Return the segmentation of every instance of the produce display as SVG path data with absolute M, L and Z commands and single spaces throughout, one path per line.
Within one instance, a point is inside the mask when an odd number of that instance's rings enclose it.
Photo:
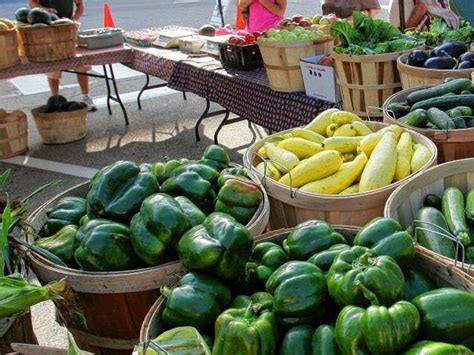
M 264 34 L 260 32 L 252 32 L 252 33 L 242 30 L 240 30 L 236 32 L 236 35 L 230 37 L 227 41 L 228 44 L 242 45 L 255 44 L 258 38 Z
M 415 220 L 413 227 L 417 238 L 417 242 L 422 246 L 436 253 L 451 259 L 457 259 L 468 264 L 474 264 L 474 236 L 473 232 L 474 220 L 474 189 L 469 191 L 466 196 L 456 187 L 447 187 L 441 196 L 434 194 L 429 194 L 424 197 L 423 206 L 416 214 Z M 460 249 L 459 253 L 456 252 Z
M 20 8 L 16 11 L 15 16 L 18 25 L 25 26 L 30 25 L 36 27 L 46 27 L 51 25 L 69 24 L 75 22 L 67 18 L 59 18 L 57 15 L 39 7 L 31 9 L 25 8 Z
M 468 50 L 468 46 L 462 42 L 446 42 L 430 51 L 420 50 L 414 50 L 407 56 L 404 63 L 412 66 L 428 68 L 429 69 L 467 69 L 474 68 L 474 52 Z
M 423 41 L 402 33 L 399 29 L 388 22 L 380 19 L 374 19 L 359 12 L 355 11 L 353 14 L 353 22 L 352 24 L 346 20 L 337 21 L 332 24 L 329 35 L 340 40 L 340 44 L 334 47 L 334 51 L 339 54 L 362 55 L 370 55 L 404 51 L 418 47 L 423 45 Z
M 274 136 L 259 149 L 258 155 L 264 160 L 255 167 L 261 174 L 290 187 L 295 187 L 304 192 L 319 194 L 345 194 L 372 191 L 403 179 L 425 166 L 432 156 L 430 150 L 422 144 L 414 144 L 411 134 L 394 125 L 388 126 L 374 133 L 356 114 L 336 109 L 329 109 L 319 115 L 305 127 L 295 128 L 288 134 Z
M 452 79 L 444 83 L 427 88 L 416 89 L 406 96 L 406 102 L 393 102 L 388 104 L 386 108 L 398 121 L 406 125 L 421 128 L 440 130 L 445 130 L 462 129 L 474 127 L 474 117 L 473 113 L 474 105 L 474 86 L 469 79 Z
M 330 28 L 331 25 L 338 20 L 337 16 L 335 14 L 321 15 L 317 14 L 312 17 L 305 17 L 299 14 L 296 14 L 291 17 L 285 18 L 278 24 L 278 29 L 286 29 L 291 30 L 298 26 L 306 28 L 311 27 L 311 28 L 322 29 Z
M 442 18 L 437 17 L 432 20 L 428 30 L 426 31 L 409 31 L 408 34 L 424 41 L 427 46 L 436 46 L 445 42 L 458 41 L 463 42 L 467 44 L 473 41 L 474 35 L 474 29 L 469 22 L 462 18 L 460 18 L 460 25 L 458 29 L 453 29 L 446 24 Z
M 64 96 L 58 95 L 53 96 L 49 97 L 45 105 L 40 106 L 37 110 L 41 113 L 67 112 L 81 110 L 88 106 L 82 102 L 72 101 L 68 101 Z
M 265 41 L 273 42 L 271 41 L 282 42 L 305 41 L 327 38 L 327 34 L 322 31 L 317 30 L 317 31 L 308 30 L 303 27 L 297 26 L 292 29 L 290 28 L 287 29 L 285 28 L 279 30 L 277 29 L 271 29 L 267 30 L 265 36 L 261 36 L 258 41 L 267 42 Z
M 5 123 L 18 121 L 19 119 L 24 118 L 26 119 L 26 115 L 23 111 L 19 110 L 16 110 L 9 112 L 1 108 L 0 109 L 0 123 Z
M 224 149 L 216 145 L 208 146 L 199 161 L 190 161 L 186 159 L 170 160 L 164 163 L 144 164 L 139 165 L 129 161 L 119 161 L 102 169 L 91 179 L 86 197 L 63 197 L 51 208 L 46 211 L 47 220 L 40 232 L 41 237 L 35 241 L 35 246 L 50 253 L 58 259 L 61 265 L 91 271 L 128 270 L 157 265 L 176 259 L 178 254 L 190 270 L 208 270 L 223 278 L 232 278 L 252 252 L 252 237 L 244 226 L 253 218 L 263 198 L 261 189 L 248 178 L 246 171 L 237 167 L 229 167 L 229 157 Z M 227 255 L 227 248 L 239 250 L 240 259 Z M 54 96 L 50 105 L 62 105 Z
M 472 354 L 473 345 L 471 339 L 474 332 L 474 294 L 455 288 L 438 288 L 438 281 L 424 271 L 412 265 L 415 254 L 413 239 L 396 220 L 389 218 L 377 218 L 361 228 L 354 238 L 344 235 L 324 221 L 309 220 L 294 227 L 280 244 L 270 237 L 257 243 L 251 256 L 246 257 L 247 264 L 242 273 L 231 278 L 221 278 L 204 270 L 187 272 L 173 289 L 163 288 L 164 304 L 160 307 L 162 332 L 153 342 L 159 345 L 163 340 L 170 341 L 164 334 L 187 330 L 186 337 L 176 336 L 175 341 L 182 343 L 184 349 L 193 349 L 193 354 L 227 354 L 231 351 L 241 354 L 422 354 L 434 354 L 436 350 L 446 353 Z M 267 281 L 248 284 L 249 275 L 255 276 L 255 263 L 260 263 L 263 254 L 267 264 L 260 274 Z M 228 249 L 227 256 L 232 259 L 242 258 L 238 249 Z M 327 253 L 322 264 L 316 261 L 321 253 Z M 156 354 L 149 347 L 146 354 Z M 334 247 L 345 245 L 336 251 Z

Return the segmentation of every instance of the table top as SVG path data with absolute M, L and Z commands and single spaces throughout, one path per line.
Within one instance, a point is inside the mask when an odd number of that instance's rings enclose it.
M 90 49 L 79 47 L 76 50 L 76 56 L 70 59 L 52 62 L 36 63 L 29 62 L 25 59 L 19 64 L 10 68 L 0 69 L 0 79 L 7 79 L 19 76 L 45 73 L 72 69 L 88 65 L 99 65 L 119 63 L 132 61 L 133 55 L 132 49 L 127 45 L 126 45 L 97 49 Z

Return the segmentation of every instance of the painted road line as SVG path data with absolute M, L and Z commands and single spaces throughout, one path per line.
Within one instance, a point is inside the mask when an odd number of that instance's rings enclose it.
M 49 91 L 49 88 L 46 75 L 42 74 L 38 74 L 36 75 L 31 75 L 24 77 L 19 77 L 13 78 L 9 80 L 21 93 L 21 94 L 25 96 L 30 95 L 41 93 Z
M 51 161 L 43 159 L 35 158 L 27 156 L 17 156 L 12 158 L 1 160 L 2 162 L 25 167 L 32 168 L 54 172 L 77 177 L 90 178 L 99 170 L 95 169 L 81 166 Z
M 112 67 L 113 67 L 114 75 L 116 80 L 128 78 L 132 78 L 137 77 L 144 76 L 144 74 L 132 69 L 128 68 L 128 67 L 121 64 L 113 64 Z M 93 66 L 92 69 L 96 72 L 101 74 L 102 75 L 104 74 L 102 66 Z M 108 67 L 107 70 L 109 71 Z
M 179 91 L 174 90 L 167 87 L 158 88 L 145 91 L 142 96 L 142 100 L 165 96 L 172 95 L 180 93 Z M 124 104 L 127 103 L 136 102 L 139 92 L 140 91 L 136 91 L 127 93 L 119 94 L 121 99 Z M 97 107 L 106 107 L 107 103 L 107 97 L 94 98 L 94 102 Z M 112 100 L 111 105 L 117 105 L 119 104 Z

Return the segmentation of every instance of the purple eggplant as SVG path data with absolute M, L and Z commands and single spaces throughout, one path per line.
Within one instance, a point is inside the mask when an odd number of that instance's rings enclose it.
M 407 64 L 410 65 L 418 67 L 422 67 L 425 62 L 429 57 L 428 53 L 422 50 L 413 50 L 408 56 L 407 60 Z

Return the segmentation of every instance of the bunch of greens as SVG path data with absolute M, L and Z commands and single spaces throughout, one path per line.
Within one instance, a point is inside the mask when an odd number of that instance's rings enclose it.
M 335 52 L 340 54 L 363 55 L 369 55 L 405 51 L 417 47 L 422 44 L 422 41 L 410 36 L 402 34 L 399 29 L 386 21 L 369 17 L 360 12 L 353 12 L 353 25 L 344 19 L 331 24 L 330 35 L 340 40 L 340 44 L 335 47 Z
M 460 20 L 460 27 L 457 29 L 452 29 L 440 18 L 436 18 L 431 21 L 428 31 L 417 31 L 407 32 L 407 34 L 411 35 L 421 40 L 425 41 L 426 45 L 431 46 L 436 46 L 442 43 L 446 42 L 459 41 L 469 43 L 474 40 L 474 29 L 469 22 L 462 18 Z

